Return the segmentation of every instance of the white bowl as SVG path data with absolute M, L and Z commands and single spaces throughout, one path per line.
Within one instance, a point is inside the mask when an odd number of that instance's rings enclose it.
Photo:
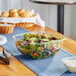
M 63 59 L 64 64 L 69 71 L 72 72 L 76 73 L 76 56 L 71 56 L 73 57 L 68 57 Z

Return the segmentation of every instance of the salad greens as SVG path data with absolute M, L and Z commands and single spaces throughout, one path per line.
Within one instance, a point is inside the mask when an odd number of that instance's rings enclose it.
M 43 33 L 25 33 L 23 37 L 23 39 L 20 43 L 20 40 L 15 43 L 20 45 L 18 45 L 18 49 L 22 50 L 21 49 L 21 47 L 24 51 L 24 53 L 25 55 L 34 59 L 38 59 L 50 57 L 54 56 L 60 49 L 61 47 L 62 41 L 55 42 L 49 43 L 52 41 L 58 40 L 62 40 L 64 38 L 62 37 L 61 37 L 49 34 Z

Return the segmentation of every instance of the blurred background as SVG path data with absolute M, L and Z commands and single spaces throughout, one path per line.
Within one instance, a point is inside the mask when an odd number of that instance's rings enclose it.
M 33 9 L 37 12 L 40 13 L 41 18 L 44 20 L 45 20 L 46 24 L 46 26 L 50 27 L 52 29 L 57 30 L 57 6 L 55 5 L 47 5 L 37 4 L 29 2 L 29 0 L 0 0 L 0 12 L 5 10 L 12 9 L 12 8 L 17 9 L 24 8 L 25 10 L 29 10 Z M 64 25 L 64 35 L 69 37 L 75 40 L 76 40 L 76 5 L 67 5 L 65 6 L 65 10 Z

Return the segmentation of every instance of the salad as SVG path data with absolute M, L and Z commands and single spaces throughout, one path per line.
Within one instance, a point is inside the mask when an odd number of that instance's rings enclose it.
M 25 55 L 34 59 L 39 59 L 44 58 L 51 57 L 57 54 L 59 51 L 62 45 L 62 40 L 65 38 L 61 36 L 57 36 L 53 34 L 49 33 L 45 33 L 39 32 L 41 33 L 26 33 L 24 34 L 22 39 L 16 40 L 16 47 L 25 54 Z

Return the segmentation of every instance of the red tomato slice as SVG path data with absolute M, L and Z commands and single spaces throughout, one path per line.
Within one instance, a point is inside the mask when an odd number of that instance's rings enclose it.
M 39 54 L 36 52 L 34 52 L 33 55 L 36 56 Z
M 44 48 L 42 47 L 44 46 L 41 46 L 41 50 L 42 52 Z

